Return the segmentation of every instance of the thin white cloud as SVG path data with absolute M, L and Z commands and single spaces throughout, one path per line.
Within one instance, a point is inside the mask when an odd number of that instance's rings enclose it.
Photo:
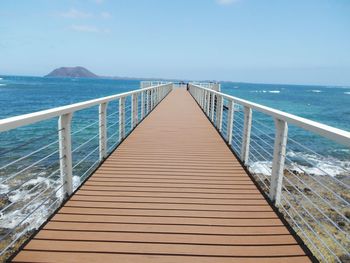
M 99 28 L 95 26 L 87 25 L 73 25 L 72 24 L 71 29 L 75 31 L 82 32 L 95 33 L 100 32 Z
M 230 5 L 238 2 L 240 0 L 216 0 L 216 2 L 220 5 Z
M 102 33 L 107 34 L 111 33 L 111 30 L 108 28 L 100 28 L 96 26 L 92 25 L 72 25 L 70 28 L 70 29 L 78 32 L 93 33 Z
M 113 16 L 108 12 L 103 12 L 100 14 L 102 18 L 107 19 L 111 18 Z
M 66 18 L 76 19 L 89 18 L 93 17 L 94 16 L 90 13 L 85 12 L 77 10 L 73 8 L 72 8 L 66 12 L 61 13 L 60 16 Z

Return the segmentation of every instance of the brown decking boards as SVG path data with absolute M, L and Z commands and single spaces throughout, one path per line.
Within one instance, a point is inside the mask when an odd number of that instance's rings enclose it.
M 19 253 L 13 260 L 17 262 L 200 262 L 308 262 L 309 258 L 267 202 L 208 120 L 188 92 L 182 89 L 178 89 L 171 92 L 160 104 L 129 136 L 119 147 Z

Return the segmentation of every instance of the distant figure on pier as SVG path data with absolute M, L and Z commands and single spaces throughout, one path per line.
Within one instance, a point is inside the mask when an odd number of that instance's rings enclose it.
M 188 92 L 189 90 L 189 83 L 186 83 L 186 88 Z

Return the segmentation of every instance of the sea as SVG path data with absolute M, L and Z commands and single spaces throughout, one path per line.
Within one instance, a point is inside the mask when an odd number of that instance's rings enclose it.
M 6 118 L 79 102 L 138 89 L 141 80 L 98 79 L 76 78 L 55 78 L 12 76 L 0 76 L 0 119 Z M 350 86 L 330 86 L 271 84 L 261 84 L 230 82 L 221 82 L 221 91 L 230 95 L 277 109 L 344 130 L 350 131 Z M 350 157 L 350 149 L 311 133 L 305 131 L 296 127 L 289 126 L 289 137 L 318 154 L 343 161 L 348 161 Z M 44 131 L 48 131 L 57 124 L 49 121 L 40 125 L 40 129 L 33 127 L 24 128 L 17 131 L 10 132 L 1 138 L 0 150 L 10 149 L 16 146 L 16 137 L 19 143 L 25 142 L 21 136 L 25 137 L 34 132 L 38 135 L 45 135 Z M 265 124 L 271 128 L 271 133 L 274 128 L 272 118 L 257 112 L 253 112 L 253 119 Z M 94 112 L 87 111 L 81 114 L 82 118 L 96 118 Z
M 56 183 L 59 178 L 59 158 L 57 148 L 58 133 L 57 118 L 1 133 L 0 134 L 0 203 L 2 222 L 1 228 L 14 229 L 27 220 L 25 216 L 38 208 L 38 202 L 43 200 L 37 198 L 39 189 L 45 198 L 60 185 Z M 11 117 L 79 102 L 138 89 L 140 85 L 140 80 L 100 79 L 68 78 L 51 78 L 20 76 L 0 76 L 0 119 Z M 230 95 L 277 109 L 341 129 L 350 131 L 350 86 L 324 86 L 273 84 L 261 84 L 230 82 L 221 82 L 221 91 Z M 350 149 L 344 146 L 299 128 L 291 125 L 289 131 L 287 156 L 292 163 L 297 161 L 309 174 L 322 176 L 327 175 L 334 177 L 348 175 L 350 168 Z M 98 135 L 98 106 L 74 114 L 72 126 L 73 137 L 72 137 L 74 183 L 76 188 L 98 164 Z M 273 149 L 274 123 L 272 118 L 253 110 L 253 142 L 252 147 L 264 150 L 262 145 L 266 144 L 266 148 Z M 117 118 L 116 111 L 118 106 L 117 102 L 108 104 L 108 136 L 112 138 L 108 143 L 109 152 L 118 144 L 117 134 Z M 262 151 L 254 156 L 254 162 L 250 164 L 258 173 L 267 162 L 271 162 L 271 154 L 266 154 Z M 47 207 L 40 212 L 42 218 L 48 217 Z M 239 106 L 235 114 L 239 116 Z M 29 155 L 34 151 L 38 151 L 35 155 Z M 82 127 L 84 131 L 79 132 Z M 259 136 L 260 131 L 263 136 Z

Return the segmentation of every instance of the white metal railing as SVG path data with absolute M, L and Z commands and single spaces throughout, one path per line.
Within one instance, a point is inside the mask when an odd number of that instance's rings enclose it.
M 202 87 L 216 91 L 220 92 L 221 90 L 221 88 L 220 83 L 214 82 L 193 82 L 190 84 Z
M 165 81 L 141 81 L 140 85 L 141 87 L 141 89 L 147 88 L 149 87 L 163 85 L 169 83 Z
M 11 254 L 13 249 L 23 243 L 33 229 L 39 227 L 63 201 L 66 197 L 71 195 L 79 186 L 137 125 L 173 88 L 173 84 L 168 82 L 141 82 L 141 89 L 65 106 L 0 120 L 0 134 L 1 138 L 0 151 L 0 250 L 0 261 L 4 260 Z M 38 125 L 44 122 L 49 122 L 49 132 L 41 136 L 36 136 L 47 126 L 40 126 L 23 132 L 21 129 Z M 13 147 L 5 147 L 6 136 L 12 132 L 18 141 L 12 143 Z M 58 117 L 58 128 L 55 121 Z
M 350 163 L 327 158 L 305 146 L 288 135 L 288 126 L 292 125 L 292 129 L 300 129 L 341 144 L 346 147 L 350 147 L 350 133 L 345 131 L 258 104 L 219 92 L 202 83 L 191 83 L 189 89 L 190 93 L 242 162 L 249 170 L 256 181 L 316 257 L 323 262 L 342 262 L 350 259 L 350 194 Z M 336 177 L 328 171 L 330 167 L 339 171 Z M 316 157 L 320 160 L 319 164 L 314 162 Z M 328 165 L 326 169 L 322 163 Z

